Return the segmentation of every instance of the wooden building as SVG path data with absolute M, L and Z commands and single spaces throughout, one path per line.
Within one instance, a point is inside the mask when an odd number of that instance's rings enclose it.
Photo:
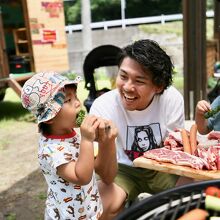
M 54 71 L 61 72 L 69 70 L 67 43 L 66 39 L 64 13 L 63 0 L 1 0 L 0 5 L 1 12 L 0 13 L 0 88 L 2 92 L 0 92 L 0 99 L 1 97 L 1 93 L 4 93 L 4 89 L 10 86 L 20 95 L 20 85 L 32 75 L 31 73 L 43 71 Z

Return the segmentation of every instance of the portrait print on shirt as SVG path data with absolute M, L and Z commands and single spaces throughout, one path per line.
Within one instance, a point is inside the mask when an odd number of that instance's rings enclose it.
M 153 124 L 141 126 L 129 126 L 127 127 L 126 148 L 125 152 L 129 157 L 132 161 L 136 158 L 143 155 L 143 153 L 149 150 L 154 149 L 159 147 L 162 141 L 162 137 L 159 123 L 153 123 Z

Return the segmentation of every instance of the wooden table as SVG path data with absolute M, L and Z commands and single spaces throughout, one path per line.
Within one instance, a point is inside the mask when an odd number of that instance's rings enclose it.
M 136 158 L 133 162 L 135 167 L 140 167 L 158 171 L 174 174 L 191 178 L 199 180 L 203 180 L 220 179 L 220 170 L 217 171 L 213 170 L 209 171 L 205 170 L 199 170 L 195 169 L 185 166 L 178 166 L 171 163 L 169 163 L 159 162 L 155 160 L 149 159 L 142 157 L 138 157 L 140 158 Z

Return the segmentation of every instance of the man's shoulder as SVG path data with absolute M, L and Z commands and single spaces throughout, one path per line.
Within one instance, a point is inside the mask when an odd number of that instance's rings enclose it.
M 220 105 L 220 96 L 217 96 L 211 104 L 212 107 L 214 108 Z
M 114 99 L 115 101 L 118 93 L 116 89 L 109 91 L 96 98 L 94 101 L 94 103 L 103 102 L 114 102 Z
M 219 103 L 220 103 L 220 96 L 217 96 L 214 101 L 215 101 Z
M 159 101 L 161 105 L 170 106 L 170 107 L 173 106 L 178 105 L 176 106 L 183 105 L 184 101 L 182 94 L 175 88 L 175 87 L 171 86 L 165 90 L 158 98 Z
M 107 112 L 111 112 L 115 109 L 116 109 L 119 104 L 119 97 L 118 92 L 115 88 L 114 90 L 112 90 L 103 94 L 95 99 L 90 109 L 90 113 L 95 114 L 98 112 L 100 113 L 98 114 L 103 114 Z
M 182 98 L 183 98 L 182 94 L 173 86 L 171 86 L 165 90 L 163 94 L 164 94 L 164 96 L 175 98 L 173 97 Z

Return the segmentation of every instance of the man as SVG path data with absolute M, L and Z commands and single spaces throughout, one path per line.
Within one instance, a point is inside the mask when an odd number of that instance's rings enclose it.
M 146 127 L 151 128 L 151 134 L 155 141 L 148 146 L 148 150 L 155 148 L 155 144 L 151 144 L 156 142 L 157 148 L 161 147 L 165 138 L 169 132 L 175 129 L 184 127 L 184 104 L 182 95 L 172 86 L 172 79 L 173 65 L 170 58 L 162 48 L 155 42 L 151 40 L 140 40 L 123 48 L 119 58 L 119 69 L 116 81 L 116 89 L 106 93 L 96 99 L 90 109 L 90 114 L 96 115 L 113 121 L 116 125 L 118 129 L 118 135 L 116 143 L 118 164 L 119 166 L 118 173 L 115 180 L 120 197 L 126 200 L 134 201 L 138 194 L 143 192 L 156 193 L 174 187 L 177 181 L 178 176 L 141 168 L 134 167 L 132 160 L 139 156 L 141 147 L 140 147 L 137 153 L 132 147 L 135 137 L 135 130 L 138 129 L 144 131 Z M 145 134 L 145 139 L 148 138 L 145 143 L 150 143 L 149 138 Z M 142 145 L 142 149 L 145 149 Z

